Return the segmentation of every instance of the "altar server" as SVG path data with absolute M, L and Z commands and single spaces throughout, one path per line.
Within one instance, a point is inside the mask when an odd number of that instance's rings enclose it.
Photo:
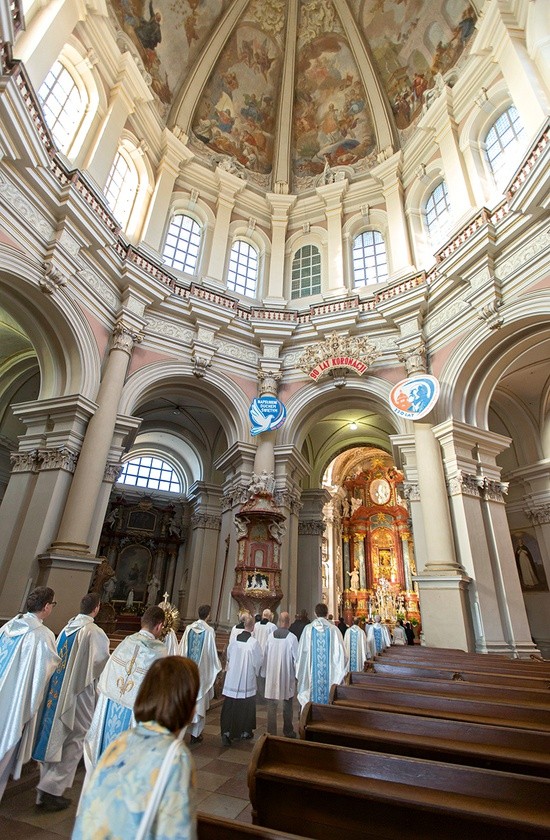
M 349 664 L 349 670 L 353 672 L 363 671 L 365 662 L 370 656 L 367 644 L 367 639 L 365 631 L 359 625 L 359 620 L 355 618 L 353 623 L 347 630 L 344 637 L 344 645 Z
M 216 648 L 215 630 L 207 623 L 210 617 L 211 605 L 201 605 L 198 610 L 198 620 L 187 626 L 180 643 L 179 651 L 180 655 L 191 659 L 198 665 L 200 677 L 200 687 L 197 698 L 194 714 L 189 728 L 191 744 L 199 743 L 203 740 L 202 732 L 204 728 L 206 712 L 214 695 L 214 685 L 217 675 L 221 671 L 221 667 Z
M 20 778 L 22 765 L 30 759 L 38 715 L 50 678 L 60 660 L 56 650 L 55 637 L 52 631 L 43 625 L 43 621 L 49 618 L 55 605 L 53 589 L 47 587 L 38 587 L 29 594 L 26 603 L 26 612 L 16 616 L 0 627 L 0 801 L 10 775 L 16 779 Z
M 262 671 L 265 677 L 265 696 L 267 703 L 267 728 L 268 734 L 277 735 L 277 709 L 279 700 L 283 699 L 283 733 L 286 737 L 297 738 L 293 725 L 293 700 L 296 686 L 295 667 L 298 649 L 298 641 L 295 635 L 289 631 L 290 619 L 288 612 L 282 612 L 279 618 L 278 627 L 267 639 L 264 656 L 264 663 Z
M 61 810 L 71 805 L 71 800 L 63 796 L 65 789 L 72 786 L 77 767 L 83 752 L 84 738 L 90 727 L 95 707 L 97 681 L 109 657 L 109 640 L 103 630 L 94 624 L 94 620 L 100 608 L 100 593 L 91 592 L 81 599 L 79 614 L 70 620 L 57 639 L 57 651 L 61 660 L 50 681 L 33 752 L 33 759 L 40 762 L 40 781 L 37 787 L 37 804 L 47 811 Z
M 84 758 L 88 772 L 95 766 L 102 753 L 113 740 L 124 731 L 134 725 L 133 707 L 136 696 L 142 681 L 149 668 L 154 661 L 167 655 L 167 648 L 159 639 L 163 629 L 165 614 L 161 607 L 153 606 L 146 609 L 141 619 L 141 630 L 129 636 L 122 641 L 111 655 L 99 679 L 98 686 L 99 697 L 90 728 L 84 742 Z
M 253 737 L 253 731 L 256 727 L 256 702 L 257 680 L 263 661 L 262 650 L 253 635 L 255 622 L 253 616 L 249 615 L 244 619 L 244 628 L 229 645 L 227 651 L 227 671 L 223 691 L 224 701 L 220 716 L 222 744 L 229 747 L 234 738 L 249 739 Z
M 315 619 L 303 629 L 298 649 L 297 666 L 298 700 L 302 708 L 309 701 L 328 704 L 331 685 L 341 683 L 348 669 L 342 634 L 333 623 L 327 620 L 328 608 L 325 603 L 315 605 Z
M 391 646 L 391 640 L 388 628 L 382 624 L 380 615 L 374 615 L 374 623 L 368 627 L 367 635 L 369 643 L 373 645 L 376 649 L 376 655 L 378 655 Z

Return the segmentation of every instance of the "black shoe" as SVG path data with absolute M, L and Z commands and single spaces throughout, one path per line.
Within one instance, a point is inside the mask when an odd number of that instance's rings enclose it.
M 55 812 L 64 810 L 71 805 L 71 800 L 65 797 L 53 795 L 42 791 L 42 801 L 37 806 L 42 810 L 48 812 Z
M 222 743 L 223 746 L 230 747 L 232 743 L 231 739 L 227 733 L 223 733 L 221 737 Z
M 284 736 L 288 738 L 295 739 L 297 738 L 297 733 L 294 731 L 288 733 L 284 733 Z
M 253 739 L 253 734 L 250 732 L 243 732 L 240 737 L 241 737 L 241 740 L 248 740 Z
M 191 734 L 189 744 L 191 745 L 200 743 L 203 741 L 203 737 L 201 733 L 200 735 L 196 736 L 192 735 Z

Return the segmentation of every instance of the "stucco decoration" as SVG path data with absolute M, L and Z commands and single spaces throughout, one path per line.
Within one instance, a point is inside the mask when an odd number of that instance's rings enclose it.
M 376 162 L 376 143 L 371 114 L 367 104 L 367 98 L 356 62 L 332 3 L 302 0 L 300 12 L 296 77 L 299 82 L 295 87 L 293 120 L 294 136 L 293 164 L 294 188 L 299 190 L 313 186 L 328 167 L 351 166 L 367 158 L 373 166 Z
M 471 42 L 477 19 L 475 4 L 461 0 L 409 0 L 403 3 L 392 0 L 349 0 L 349 5 L 361 30 L 368 42 L 385 87 L 402 140 L 409 136 L 411 128 L 422 114 L 426 101 L 426 93 L 435 87 L 437 80 L 453 68 Z
M 274 140 L 283 55 L 283 44 L 281 33 L 283 26 L 283 9 L 277 5 L 268 14 L 262 13 L 259 3 L 253 3 L 240 21 L 221 54 L 196 110 L 193 121 L 193 135 L 211 152 L 225 154 L 246 168 L 250 178 L 269 175 L 272 169 Z M 266 178 L 257 177 L 258 183 L 263 183 Z

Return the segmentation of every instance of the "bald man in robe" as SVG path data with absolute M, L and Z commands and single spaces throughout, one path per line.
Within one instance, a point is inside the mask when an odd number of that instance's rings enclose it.
M 277 712 L 279 701 L 283 700 L 283 733 L 285 737 L 297 738 L 293 725 L 293 700 L 296 688 L 296 679 L 295 668 L 298 649 L 298 641 L 295 635 L 289 631 L 290 619 L 288 612 L 281 612 L 279 619 L 278 626 L 273 633 L 269 635 L 265 646 L 263 671 L 265 678 L 265 696 L 267 703 L 267 728 L 268 734 L 277 735 Z

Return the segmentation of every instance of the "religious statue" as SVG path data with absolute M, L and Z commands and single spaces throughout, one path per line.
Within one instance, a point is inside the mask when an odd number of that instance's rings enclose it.
M 168 534 L 171 536 L 181 537 L 181 525 L 178 520 L 177 512 L 174 510 L 168 522 Z
M 120 507 L 113 507 L 107 518 L 105 519 L 105 523 L 110 529 L 115 530 L 119 526 L 122 516 L 122 512 Z
M 153 606 L 157 604 L 158 591 L 160 587 L 160 582 L 159 578 L 154 574 L 148 583 L 147 588 L 147 597 L 146 606 Z
M 113 572 L 113 576 L 103 581 L 102 588 L 100 595 L 101 603 L 105 604 L 109 603 L 112 599 L 117 586 L 117 579 Z
M 134 590 L 131 588 L 128 593 L 125 605 L 125 609 L 133 609 L 134 605 Z
M 105 557 L 104 557 L 96 568 L 90 588 L 90 592 L 96 592 L 102 595 L 106 582 L 115 576 L 114 570 Z
M 284 534 L 286 529 L 284 525 L 280 522 L 274 521 L 268 525 L 268 529 L 271 537 L 279 543 L 281 543 Z
M 357 568 L 355 568 L 351 571 L 346 572 L 350 577 L 350 587 L 353 591 L 357 591 L 359 588 L 359 572 Z

